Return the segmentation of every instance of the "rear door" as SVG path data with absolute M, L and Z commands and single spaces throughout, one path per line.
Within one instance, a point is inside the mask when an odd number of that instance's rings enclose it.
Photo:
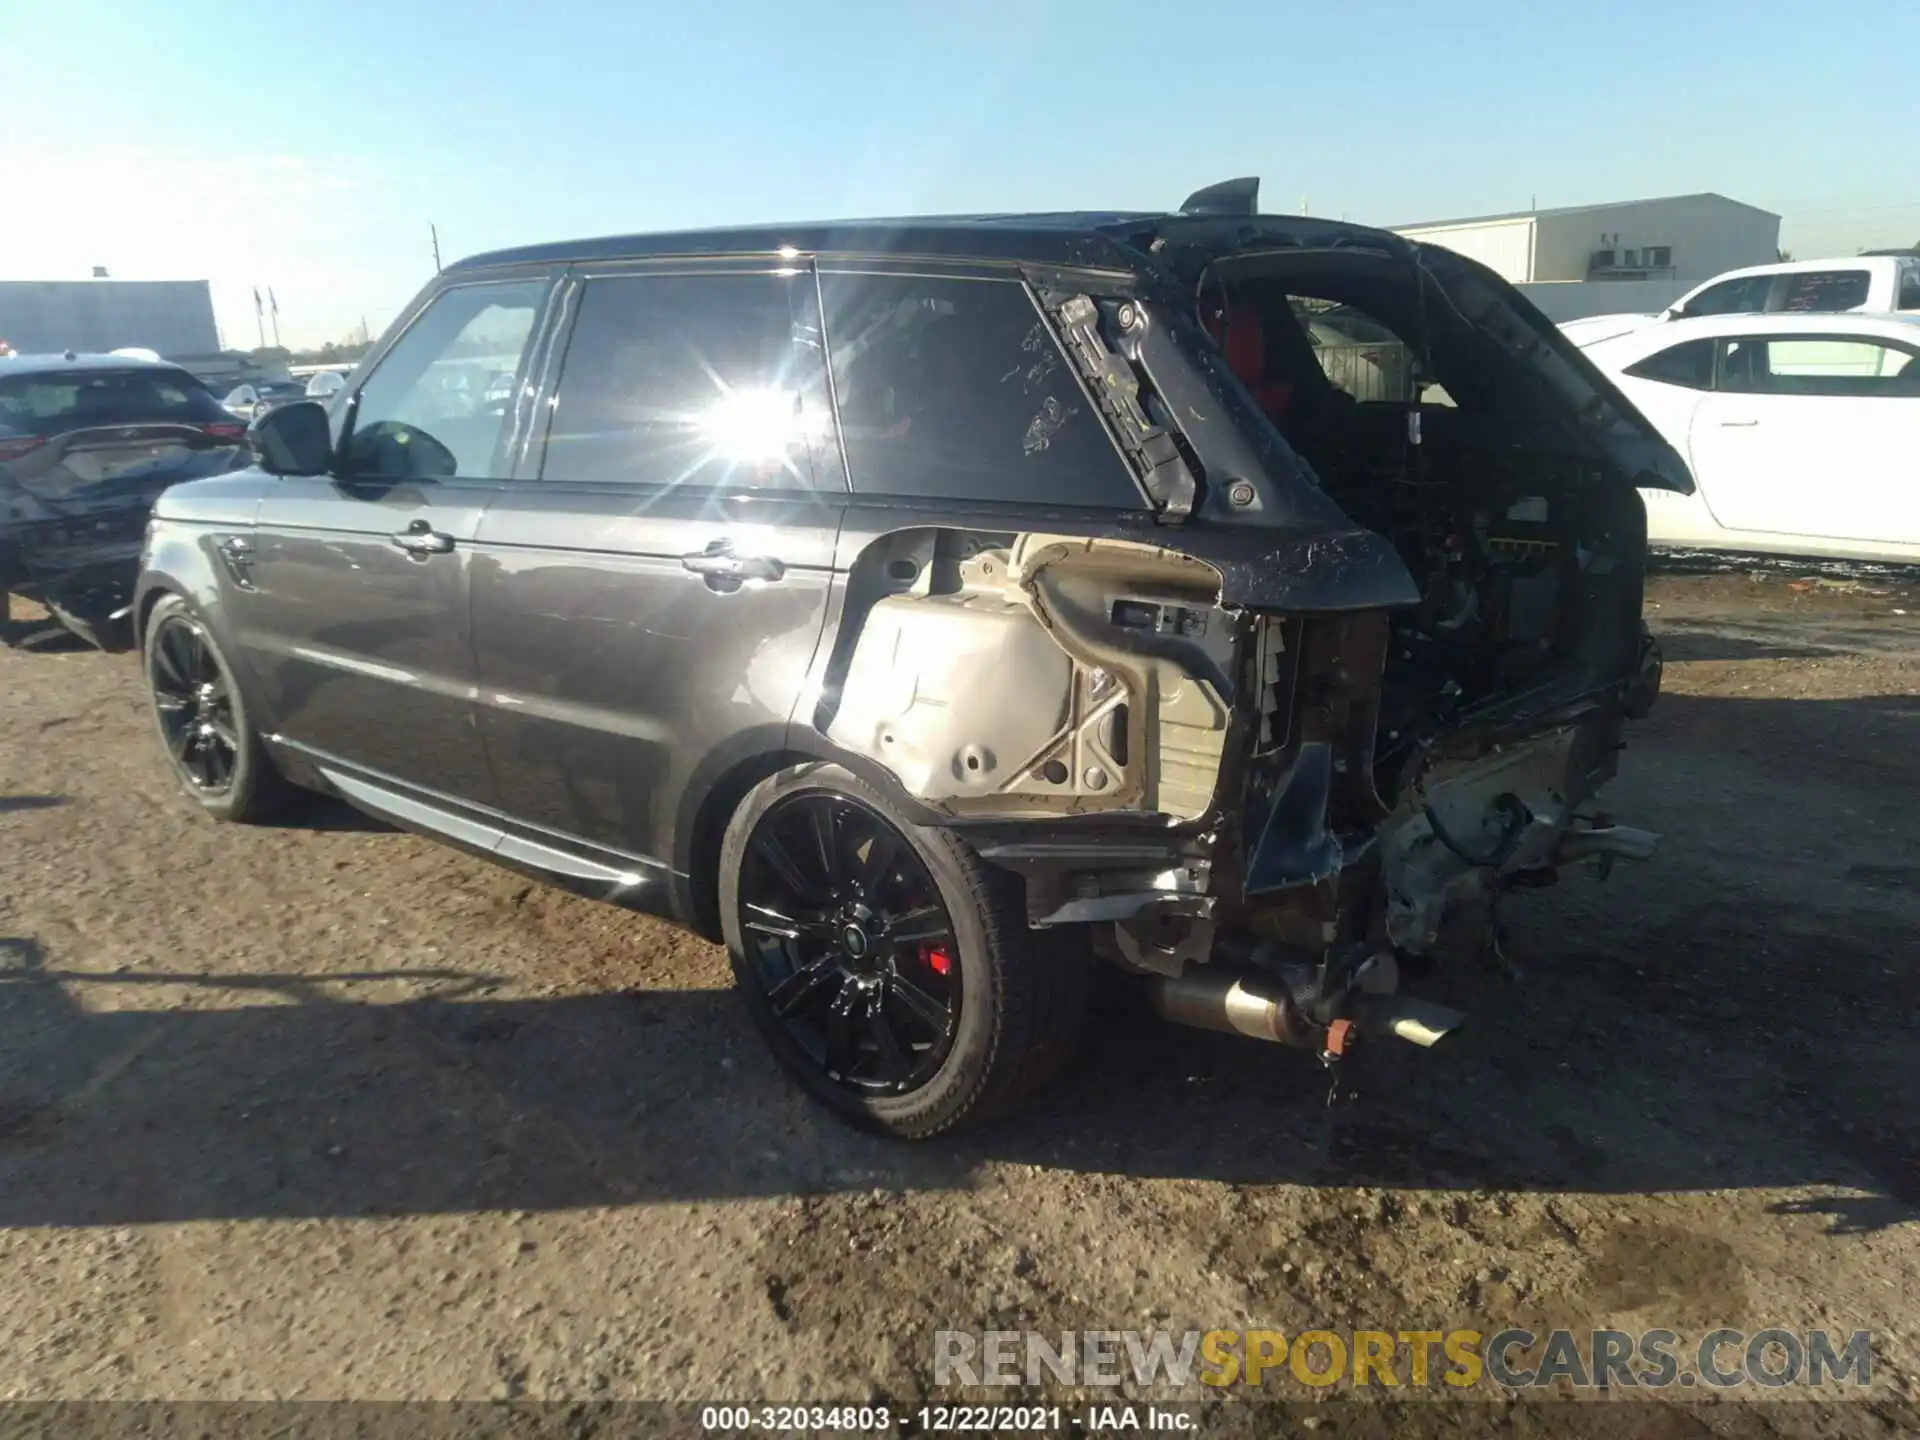
M 553 284 L 545 272 L 440 289 L 373 363 L 347 402 L 332 409 L 342 442 L 335 476 L 279 478 L 264 494 L 256 532 L 230 560 L 233 612 L 279 736 L 332 770 L 482 806 L 493 802 L 491 775 L 474 717 L 468 569 L 481 515 L 513 471 L 520 406 L 486 400 L 450 380 L 478 360 L 518 373 L 533 347 Z
M 542 393 L 551 428 L 535 437 L 523 477 L 507 487 L 482 520 L 472 580 L 481 716 L 502 810 L 525 825 L 662 867 L 679 868 L 690 808 L 728 757 L 781 746 L 824 623 L 845 496 L 825 382 L 814 276 L 807 264 L 724 263 L 579 269 L 569 286 L 570 334 Z
M 1702 490 L 1715 516 L 1729 529 L 1872 543 L 1920 544 L 1920 347 L 1874 337 L 1808 332 L 1802 335 L 1733 337 L 1719 342 L 1716 393 L 1706 398 L 1694 415 L 1691 445 Z

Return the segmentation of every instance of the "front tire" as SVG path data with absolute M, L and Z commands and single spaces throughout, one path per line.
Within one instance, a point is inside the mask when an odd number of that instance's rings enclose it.
M 722 840 L 719 882 L 721 919 L 729 954 L 750 1015 L 780 1064 L 807 1092 L 857 1124 L 902 1138 L 926 1138 L 1003 1111 L 1049 1078 L 1069 1053 L 1085 1003 L 1092 957 L 1084 943 L 1028 928 L 1019 881 L 986 865 L 949 831 L 912 825 L 878 790 L 838 765 L 812 763 L 783 770 L 747 793 Z
M 217 821 L 254 824 L 272 816 L 285 802 L 291 788 L 276 770 L 250 720 L 245 701 L 232 670 L 208 628 L 183 597 L 168 594 L 157 603 L 149 614 L 141 649 L 150 702 L 162 748 L 181 787 L 198 806 Z

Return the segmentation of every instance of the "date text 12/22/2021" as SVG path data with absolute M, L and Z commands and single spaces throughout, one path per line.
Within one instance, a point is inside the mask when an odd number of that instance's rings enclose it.
M 1167 1433 L 1190 1433 L 1198 1427 L 1193 1416 L 1183 1408 L 1152 1405 L 1100 1404 L 1082 1410 L 1054 1405 L 935 1405 L 894 1413 L 888 1406 L 739 1405 L 704 1406 L 699 1417 L 703 1432 L 726 1434 L 770 1434 L 839 1432 L 851 1435 L 906 1434 L 1065 1434 L 1076 1429 L 1083 1433 L 1108 1434 L 1134 1430 Z

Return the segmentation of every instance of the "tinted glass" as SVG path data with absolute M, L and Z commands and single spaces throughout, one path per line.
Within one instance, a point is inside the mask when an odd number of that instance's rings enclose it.
M 1789 275 L 1786 279 L 1779 308 L 1786 311 L 1813 312 L 1838 312 L 1853 309 L 1865 304 L 1869 297 L 1871 275 L 1864 269 L 1812 271 Z
M 487 381 L 499 369 L 518 371 L 547 287 L 544 281 L 453 287 L 436 298 L 389 350 L 358 391 L 348 456 L 353 474 L 383 478 L 503 478 L 510 459 L 502 453 L 509 407 L 505 400 L 487 398 Z
M 1023 285 L 1011 282 L 845 274 L 822 276 L 828 345 L 852 487 L 859 492 L 1137 509 L 1146 503 Z
M 1920 311 L 1920 269 L 1908 269 L 1903 273 L 1897 298 L 1897 307 L 1903 311 Z
M 1771 275 L 1758 275 L 1726 281 L 1708 287 L 1685 306 L 1683 314 L 1689 317 L 1738 313 L 1756 313 L 1764 311 L 1775 277 Z
M 80 427 L 140 422 L 229 423 L 233 421 L 210 391 L 185 372 L 164 370 L 88 371 L 55 372 L 0 379 L 0 424 L 29 433 L 52 434 Z
M 1710 340 L 1698 340 L 1670 347 L 1627 367 L 1624 372 L 1628 375 L 1698 389 L 1711 389 L 1713 381 L 1714 343 Z
M 1920 362 L 1914 351 L 1889 342 L 1853 337 L 1809 337 L 1764 340 L 1736 340 L 1725 342 L 1721 374 L 1721 388 L 1747 393 L 1812 396 L 1909 397 L 1920 395 Z
M 796 306 L 810 314 L 811 274 L 607 277 L 586 282 L 563 367 L 541 475 L 550 480 L 797 489 L 811 484 L 810 437 L 825 434 L 829 416 L 817 350 L 796 337 Z

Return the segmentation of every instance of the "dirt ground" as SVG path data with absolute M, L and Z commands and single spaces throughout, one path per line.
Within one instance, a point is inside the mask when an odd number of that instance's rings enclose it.
M 761 1052 L 712 947 L 318 802 L 278 829 L 215 827 L 181 804 L 158 755 L 131 657 L 0 652 L 0 1397 L 688 1398 L 917 1401 L 930 1393 L 935 1328 L 1574 1327 L 1876 1330 L 1875 1401 L 1843 1410 L 1769 1404 L 1778 1433 L 1899 1433 L 1920 1390 L 1920 1031 L 1920 592 L 1895 582 L 1813 582 L 1782 572 L 1662 579 L 1649 600 L 1668 655 L 1665 694 L 1631 738 L 1608 808 L 1665 836 L 1657 859 L 1514 899 L 1508 912 L 1519 979 L 1478 970 L 1443 977 L 1471 1023 L 1431 1054 L 1384 1042 L 1365 1057 L 1359 1101 L 1330 1110 L 1312 1057 L 1103 1009 L 1070 1076 L 1021 1115 L 949 1142 L 908 1148 L 851 1133 L 798 1096 Z M 1471 1421 L 1528 1433 L 1527 1406 L 1494 1402 Z M 1464 1406 L 1429 1405 L 1423 1426 L 1445 1431 Z M 1709 1433 L 1699 1406 L 1658 1433 Z

